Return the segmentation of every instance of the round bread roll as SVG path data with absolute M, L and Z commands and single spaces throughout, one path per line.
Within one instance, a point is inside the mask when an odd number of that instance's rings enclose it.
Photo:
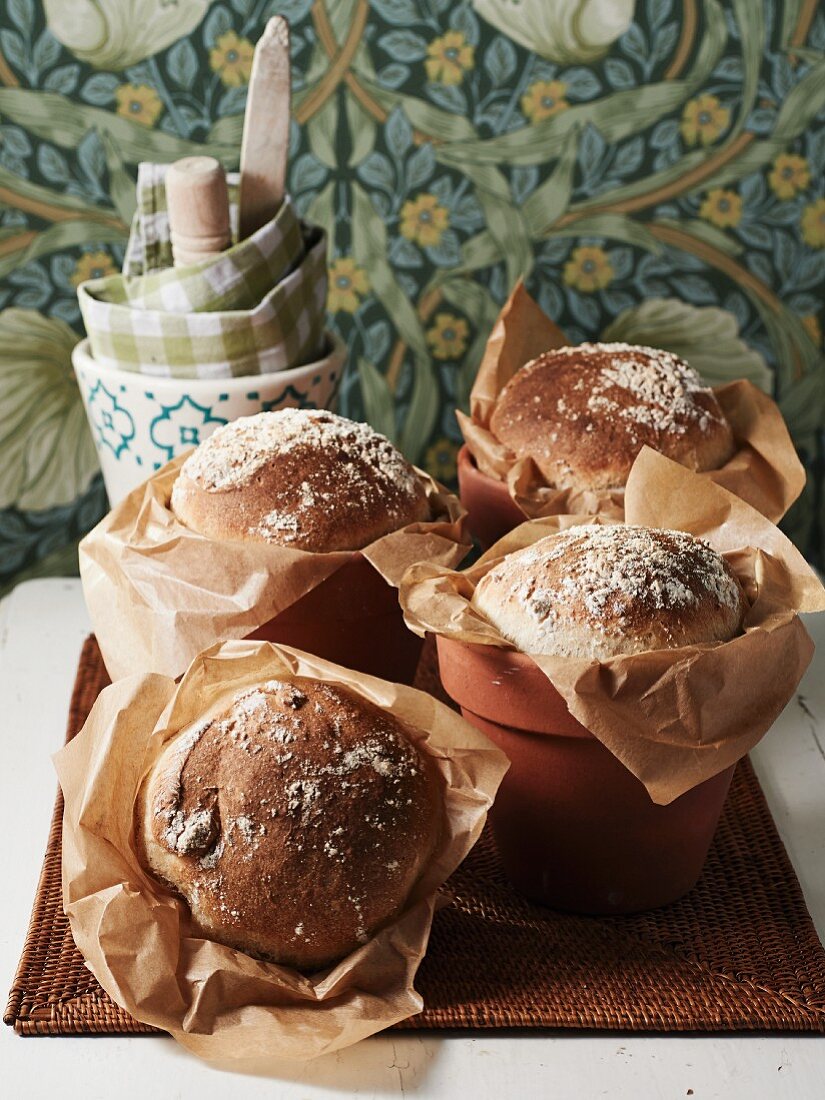
M 503 388 L 489 422 L 492 433 L 520 459 L 532 458 L 550 487 L 582 491 L 624 487 L 637 454 L 645 444 L 696 472 L 718 468 L 730 459 L 735 449 L 732 431 L 711 389 L 703 386 L 697 373 L 683 359 L 666 351 L 617 343 L 577 345 L 550 351 L 525 365 Z
M 729 640 L 740 632 L 746 605 L 743 589 L 728 563 L 706 543 L 684 532 L 633 526 L 583 525 L 544 538 L 529 547 L 511 554 L 480 579 L 471 603 L 508 640 L 524 653 L 603 660 L 626 654 Z
M 186 459 L 172 489 L 171 508 L 179 520 L 193 530 L 212 539 L 266 542 L 313 552 L 357 550 L 388 533 L 414 522 L 430 520 L 430 509 L 423 483 L 401 453 L 386 438 L 367 426 L 322 410 L 285 409 L 237 419 L 221 427 Z
M 442 780 L 432 760 L 414 745 L 400 721 L 344 688 L 303 678 L 272 680 L 238 694 L 223 713 L 179 733 L 167 745 L 143 783 L 136 804 L 135 828 L 138 854 L 147 870 L 189 903 L 194 933 L 262 958 L 307 971 L 324 967 L 343 958 L 399 913 L 437 844 L 442 818 Z

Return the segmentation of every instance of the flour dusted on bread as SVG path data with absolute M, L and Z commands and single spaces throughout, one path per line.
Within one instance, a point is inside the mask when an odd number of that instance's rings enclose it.
M 137 849 L 146 869 L 188 901 L 195 933 L 249 953 L 307 971 L 329 965 L 349 953 L 401 910 L 438 840 L 442 810 L 442 782 L 431 759 L 414 745 L 402 723 L 346 688 L 299 677 L 292 681 L 271 680 L 238 694 L 221 714 L 179 733 L 166 747 L 141 788 L 136 810 Z
M 490 429 L 519 458 L 532 458 L 549 484 L 560 489 L 596 490 L 623 487 L 638 451 L 646 445 L 696 471 L 720 468 L 732 455 L 735 447 L 732 432 L 711 389 L 703 385 L 697 373 L 682 358 L 660 349 L 616 343 L 588 343 L 549 351 L 526 365 L 504 386 L 491 417 Z
M 173 488 L 171 506 L 180 521 L 209 538 L 266 542 L 309 551 L 357 550 L 399 527 L 431 519 L 425 489 L 416 472 L 391 442 L 370 427 L 322 410 L 285 409 L 238 419 L 220 428 L 188 457 Z
M 480 580 L 473 597 L 473 605 L 510 641 L 525 653 L 601 659 L 642 651 L 728 640 L 739 632 L 745 608 L 744 594 L 729 564 L 707 544 L 683 532 L 622 525 L 584 525 L 548 536 L 531 546 L 509 555 Z

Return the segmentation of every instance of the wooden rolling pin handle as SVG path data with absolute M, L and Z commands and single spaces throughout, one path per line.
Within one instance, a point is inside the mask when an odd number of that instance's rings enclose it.
M 175 267 L 195 263 L 220 253 L 231 244 L 228 193 L 224 170 L 216 159 L 206 156 L 193 156 L 175 162 L 166 173 L 166 195 L 170 229 L 170 237 Z

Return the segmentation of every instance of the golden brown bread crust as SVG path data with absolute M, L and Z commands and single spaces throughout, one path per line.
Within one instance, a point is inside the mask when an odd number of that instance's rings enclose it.
M 622 525 L 583 525 L 544 538 L 529 547 L 509 555 L 481 579 L 472 598 L 473 605 L 510 641 L 523 652 L 603 660 L 619 655 L 697 644 L 727 641 L 739 633 L 747 604 L 741 587 L 729 564 L 707 544 L 683 532 Z
M 222 540 L 258 541 L 316 552 L 360 549 L 384 535 L 409 524 L 431 519 L 425 488 L 413 468 L 386 438 L 369 427 L 326 411 L 285 409 L 236 420 L 215 431 L 184 463 L 172 489 L 171 508 L 181 522 L 206 537 Z
M 735 450 L 732 431 L 711 389 L 703 386 L 698 375 L 678 356 L 657 349 L 621 344 L 584 344 L 550 351 L 524 366 L 503 388 L 490 420 L 490 431 L 519 458 L 532 458 L 550 486 L 559 489 L 594 490 L 624 487 L 635 458 L 645 444 L 696 472 L 719 468 L 730 459 Z
M 430 757 L 414 745 L 400 721 L 345 688 L 298 677 L 291 681 L 273 680 L 239 694 L 225 711 L 210 720 L 183 731 L 170 741 L 141 787 L 136 806 L 135 832 L 139 857 L 148 871 L 188 901 L 195 933 L 254 955 L 309 971 L 339 961 L 400 912 L 438 840 L 443 810 L 442 778 Z

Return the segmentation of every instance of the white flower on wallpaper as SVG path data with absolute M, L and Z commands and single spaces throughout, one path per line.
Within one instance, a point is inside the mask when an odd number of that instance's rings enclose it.
M 559 63 L 588 62 L 600 57 L 629 27 L 633 17 L 634 0 L 473 0 L 474 9 L 487 21 L 519 44 L 545 58 Z
M 666 349 L 682 356 L 699 372 L 707 383 L 716 386 L 741 378 L 747 379 L 767 393 L 772 391 L 772 374 L 762 354 L 740 339 L 736 319 L 730 312 L 714 307 L 698 307 L 675 298 L 651 298 L 621 313 L 600 335 L 603 340 L 646 345 Z
M 44 5 L 48 26 L 54 36 L 80 59 L 102 69 L 121 70 L 162 50 L 178 39 L 190 33 L 200 22 L 209 6 L 209 0 L 45 0 Z

